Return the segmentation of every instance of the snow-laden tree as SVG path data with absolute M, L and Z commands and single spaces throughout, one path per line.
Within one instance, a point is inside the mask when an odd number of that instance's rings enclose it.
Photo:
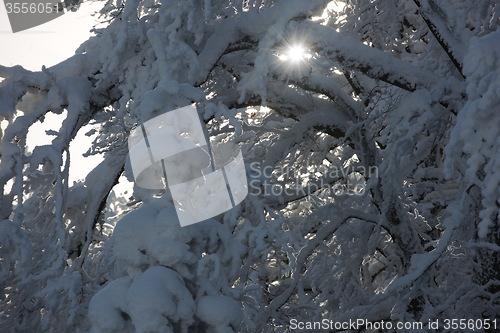
M 55 66 L 34 73 L 19 66 L 0 68 L 1 166 L 0 227 L 0 331 L 13 332 L 286 332 L 292 318 L 300 321 L 366 319 L 373 321 L 422 321 L 444 318 L 491 319 L 499 316 L 500 244 L 499 223 L 500 191 L 500 54 L 499 9 L 497 1 L 433 0 L 365 0 L 332 1 L 316 0 L 180 1 L 108 1 L 101 12 L 110 23 L 80 47 L 76 55 Z M 156 115 L 194 103 L 205 122 L 213 144 L 232 142 L 238 144 L 244 155 L 251 193 L 238 207 L 216 218 L 181 229 L 167 191 L 153 191 L 134 187 L 132 196 L 121 197 L 113 191 L 118 181 L 134 181 L 126 148 L 130 131 Z M 87 131 L 90 123 L 98 132 L 88 154 L 102 154 L 102 162 L 80 182 L 69 184 L 69 172 L 75 172 L 69 148 L 79 131 Z M 53 143 L 28 149 L 25 141 L 30 129 L 51 113 L 64 119 L 58 131 L 49 131 Z

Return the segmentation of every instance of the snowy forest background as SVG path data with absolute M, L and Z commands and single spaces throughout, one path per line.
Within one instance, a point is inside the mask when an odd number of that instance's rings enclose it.
M 500 58 L 499 3 L 494 0 L 351 0 L 332 2 L 321 0 L 207 0 L 203 1 L 111 0 L 105 3 L 101 17 L 109 23 L 80 47 L 76 55 L 55 66 L 34 73 L 19 66 L 0 66 L 0 187 L 0 332 L 288 332 L 290 320 L 311 321 L 325 318 L 340 321 L 363 318 L 373 321 L 423 321 L 439 318 L 494 319 L 500 315 L 500 151 Z M 250 194 L 238 207 L 208 221 L 181 228 L 172 205 L 161 192 L 134 188 L 126 139 L 133 128 L 158 114 L 195 103 L 214 143 L 238 143 L 246 162 Z M 79 144 L 75 137 L 83 132 L 96 138 L 88 154 L 101 154 L 103 161 L 79 182 L 69 182 L 69 175 L 79 169 L 71 163 L 70 146 Z M 63 119 L 60 129 L 46 132 L 53 138 L 51 145 L 26 146 L 30 128 L 52 113 Z M 129 183 L 129 192 L 113 190 Z M 289 53 L 302 47 L 304 54 Z

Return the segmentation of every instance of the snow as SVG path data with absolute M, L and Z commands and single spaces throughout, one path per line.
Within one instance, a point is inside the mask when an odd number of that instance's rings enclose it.
M 130 279 L 124 277 L 115 280 L 110 283 L 104 288 L 94 295 L 90 302 L 89 307 L 88 315 L 93 327 L 92 333 L 106 333 L 119 332 L 124 330 L 125 326 L 123 313 L 125 313 L 126 305 L 126 296 L 130 283 Z
M 88 314 L 93 326 L 92 331 L 97 333 L 120 332 L 127 328 L 126 316 L 130 316 L 136 332 L 141 333 L 174 332 L 171 322 L 181 322 L 184 327 L 188 326 L 195 311 L 195 304 L 189 292 L 186 288 L 180 276 L 174 271 L 164 267 L 154 266 L 149 268 L 133 280 L 126 277 L 118 278 L 99 291 L 91 300 Z
M 112 240 L 113 244 L 113 251 L 118 260 L 119 265 L 133 276 L 142 271 L 138 268 L 158 262 L 173 264 L 167 261 L 177 253 L 180 257 L 184 254 L 183 258 L 180 262 L 192 260 L 183 244 L 175 244 L 163 245 L 173 250 L 172 254 L 160 252 L 161 244 L 158 240 L 150 242 L 158 237 L 167 237 L 172 230 L 174 224 L 178 224 L 177 217 L 174 206 L 162 207 L 158 201 L 151 204 L 146 204 L 131 212 L 121 219 L 117 225 L 114 231 Z
M 93 72 L 98 70 L 98 64 L 94 60 L 97 55 L 94 51 L 90 51 L 84 54 L 76 54 L 62 62 L 47 69 L 46 71 L 57 78 L 72 77 L 82 77 L 85 72 L 86 74 L 89 70 Z
M 199 265 L 198 274 L 205 274 L 202 268 L 204 259 L 197 259 L 188 243 L 195 237 L 200 241 L 204 237 L 220 237 L 225 242 L 230 241 L 221 229 L 217 233 L 217 223 L 208 221 L 195 228 L 191 227 L 183 228 L 179 226 L 174 206 L 164 199 L 151 199 L 140 207 L 124 216 L 116 225 L 112 238 L 112 252 L 117 259 L 116 264 L 120 273 L 127 275 L 113 281 L 94 296 L 89 307 L 89 315 L 95 332 L 116 332 L 133 323 L 136 332 L 176 332 L 174 327 L 180 327 L 182 332 L 188 332 L 188 328 L 192 323 L 194 312 L 202 320 L 214 327 L 215 332 L 230 332 L 229 327 L 237 327 L 241 321 L 241 310 L 236 302 L 225 296 L 205 296 L 198 299 L 197 306 L 183 279 L 194 277 L 189 268 Z M 104 322 L 104 316 L 109 316 L 110 321 Z M 130 317 L 130 321 L 126 320 L 124 314 Z M 121 297 L 114 297 L 118 292 Z
M 224 296 L 216 296 L 212 295 L 210 296 L 203 296 L 198 300 L 197 305 L 196 316 L 214 328 L 215 328 L 214 333 L 236 332 L 229 327 L 238 328 L 242 318 L 242 312 L 238 304 L 233 300 Z
M 31 256 L 32 247 L 27 238 L 22 234 L 21 227 L 19 224 L 9 220 L 0 221 L 0 256 L 2 259 L 2 267 L 9 268 L 0 270 L 0 286 L 8 280 L 10 273 L 22 273 L 22 270 L 25 259 Z M 2 293 L 0 295 L 0 299 L 4 298 L 3 294 L 7 291 L 1 287 Z
M 159 236 L 154 240 L 149 249 L 151 254 L 161 265 L 168 266 L 176 266 L 182 263 L 189 264 L 193 264 L 196 262 L 196 258 L 193 254 L 189 252 L 189 246 L 184 243 L 178 242 L 174 240 L 168 236 Z
M 500 218 L 496 201 L 500 196 L 500 146 L 497 141 L 500 136 L 500 115 L 497 108 L 500 103 L 500 37 L 500 30 L 478 38 L 471 38 L 470 45 L 464 64 L 464 74 L 466 78 L 466 91 L 469 98 L 463 109 L 459 112 L 456 125 L 452 132 L 449 144 L 446 148 L 447 157 L 447 177 L 451 179 L 454 175 L 451 171 L 457 157 L 464 151 L 467 155 L 466 179 L 468 186 L 475 184 L 482 188 L 482 204 L 484 208 L 480 215 L 481 220 L 478 226 L 478 236 L 485 239 L 493 226 L 493 220 Z M 484 179 L 480 179 L 476 176 L 481 169 L 485 175 Z
M 138 333 L 174 332 L 168 321 L 182 321 L 182 325 L 186 327 L 190 324 L 195 310 L 195 304 L 189 292 L 177 272 L 167 268 L 159 266 L 155 266 L 147 269 L 146 271 L 133 281 L 127 293 L 127 312 L 130 316 Z

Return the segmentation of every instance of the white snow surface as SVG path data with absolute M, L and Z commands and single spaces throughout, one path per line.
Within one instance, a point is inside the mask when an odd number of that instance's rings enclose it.
M 196 315 L 203 321 L 207 323 L 214 328 L 216 333 L 233 332 L 229 325 L 237 326 L 242 320 L 242 313 L 238 303 L 228 297 L 222 296 L 205 296 L 198 299 Z

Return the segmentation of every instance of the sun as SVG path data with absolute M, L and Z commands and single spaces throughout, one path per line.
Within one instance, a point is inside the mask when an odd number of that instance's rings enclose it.
M 299 44 L 294 44 L 296 45 L 290 45 L 281 56 L 280 54 L 279 58 L 283 61 L 289 61 L 293 63 L 297 63 L 306 59 L 308 59 L 312 56 L 307 52 L 307 49 L 303 46 Z
M 306 51 L 304 47 L 300 45 L 292 45 L 287 52 L 286 57 L 287 55 L 287 59 L 293 62 L 297 62 L 304 59 L 306 56 Z

